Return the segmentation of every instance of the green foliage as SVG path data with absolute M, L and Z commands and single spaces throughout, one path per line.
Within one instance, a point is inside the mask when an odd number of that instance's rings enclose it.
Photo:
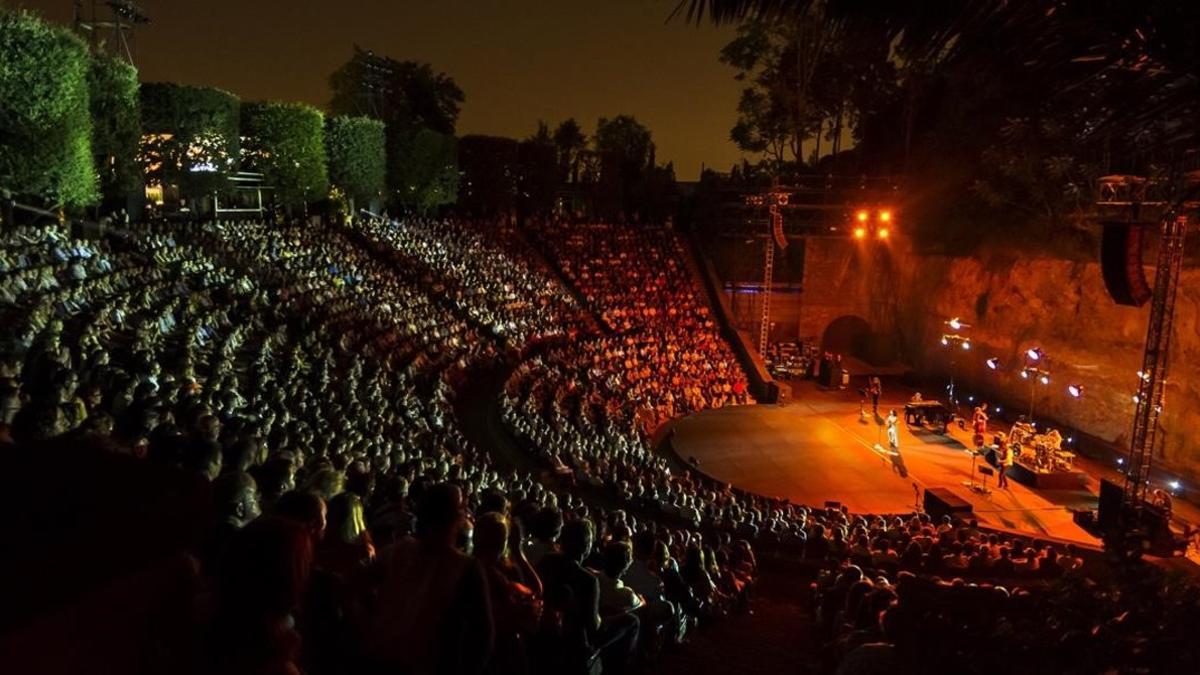
M 135 189 L 140 182 L 139 166 L 136 161 L 141 131 L 137 70 L 128 63 L 96 53 L 92 58 L 89 76 L 91 117 L 93 121 L 92 145 L 100 180 L 102 194 L 108 198 L 118 198 Z
M 519 200 L 525 213 L 547 213 L 553 208 L 555 195 L 560 182 L 557 163 L 556 148 L 549 139 L 548 128 L 543 124 L 539 128 L 546 132 L 520 143 L 518 149 L 519 174 L 518 179 Z
M 219 89 L 164 83 L 146 83 L 140 87 L 140 103 L 143 131 L 141 147 L 141 161 L 148 182 L 166 185 L 178 185 L 185 196 L 198 197 L 227 187 L 229 175 L 236 171 L 239 156 L 240 102 L 234 95 Z
M 587 138 L 577 121 L 573 118 L 569 118 L 558 125 L 551 137 L 556 148 L 560 173 L 563 182 L 574 183 L 579 182 L 584 153 L 587 148 Z
M 506 214 L 514 208 L 519 170 L 518 163 L 518 142 L 509 138 L 468 134 L 459 141 L 459 162 L 462 174 L 460 204 L 465 208 L 478 214 Z
M 653 147 L 650 130 L 640 123 L 633 116 L 621 114 L 613 118 L 599 118 L 594 141 L 596 151 L 602 154 L 611 154 L 622 159 L 621 161 L 639 172 L 650 164 Z
M 428 129 L 417 129 L 411 131 L 388 134 L 388 184 L 394 199 L 401 206 L 422 213 L 428 213 L 441 206 L 452 204 L 457 200 L 459 189 L 458 142 L 452 135 L 439 133 Z
M 650 130 L 630 115 L 618 115 L 613 118 L 599 118 L 594 139 L 594 147 L 600 162 L 597 207 L 603 215 L 612 217 L 622 215 L 631 216 L 645 208 L 646 181 L 649 171 L 655 167 L 655 148 Z
M 350 60 L 337 69 L 330 77 L 331 96 L 330 111 L 336 115 L 360 115 L 382 120 L 388 127 L 406 131 L 421 127 L 445 134 L 453 134 L 464 94 L 453 79 L 444 73 L 435 72 L 430 64 L 411 61 L 399 61 L 356 48 Z
M 267 185 L 271 186 L 279 203 L 290 206 L 297 206 L 326 197 L 329 185 L 324 138 L 324 115 L 314 107 L 299 103 L 260 102 L 244 104 L 241 109 L 241 132 L 244 139 L 243 160 L 247 169 L 261 172 Z
M 92 122 L 89 114 L 88 57 L 86 47 L 69 32 L 49 25 L 28 13 L 0 10 L 0 184 L 0 191 L 9 195 L 41 198 L 55 205 L 84 205 L 94 203 L 98 197 L 97 180 L 92 157 Z
M 384 191 L 386 172 L 386 140 L 384 124 L 380 121 L 364 117 L 336 116 L 326 120 L 325 141 L 328 164 L 329 182 L 355 201 L 365 202 L 380 195 Z

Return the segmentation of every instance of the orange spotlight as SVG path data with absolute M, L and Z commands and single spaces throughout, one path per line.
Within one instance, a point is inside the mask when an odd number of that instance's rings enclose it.
M 884 223 L 891 222 L 892 215 L 889 210 L 884 210 L 879 213 L 879 220 Z
M 886 227 L 877 229 L 877 237 L 880 239 L 888 239 L 890 233 L 888 229 Z
M 864 210 L 859 210 L 856 215 L 857 222 L 864 223 L 868 220 L 869 216 L 868 211 Z
M 855 228 L 853 232 L 854 238 L 861 240 L 865 238 L 867 234 L 866 228 L 861 226 Z

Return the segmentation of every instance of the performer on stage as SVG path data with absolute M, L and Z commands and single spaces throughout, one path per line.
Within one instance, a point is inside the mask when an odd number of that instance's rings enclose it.
M 893 453 L 898 453 L 898 418 L 896 410 L 892 409 L 886 419 L 887 435 L 890 448 Z
M 872 376 L 869 381 L 868 392 L 872 400 L 873 412 L 878 415 L 878 404 L 882 391 L 881 382 L 877 376 Z
M 972 418 L 972 422 L 974 438 L 974 446 L 981 447 L 984 443 L 984 439 L 987 433 L 988 417 L 986 412 L 988 405 L 985 401 L 979 406 L 975 407 Z
M 1015 459 L 1013 447 L 1006 440 L 1001 438 L 998 467 L 998 487 L 1002 489 L 1007 489 L 1008 485 L 1007 472 L 1013 465 Z

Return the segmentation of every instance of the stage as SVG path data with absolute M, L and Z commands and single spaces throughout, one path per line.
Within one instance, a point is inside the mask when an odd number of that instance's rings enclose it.
M 888 445 L 882 421 L 893 407 L 902 418 L 903 402 L 885 399 L 880 401 L 880 417 L 860 418 L 857 395 L 844 391 L 828 391 L 805 386 L 795 402 L 782 406 L 765 405 L 732 407 L 698 413 L 671 423 L 670 445 L 683 462 L 698 461 L 697 469 L 710 477 L 750 492 L 821 508 L 827 500 L 839 501 L 853 512 L 884 513 L 912 512 L 926 488 L 944 487 L 971 504 L 981 524 L 1033 536 L 1055 538 L 1093 545 L 1100 543 L 1073 522 L 1071 508 L 1095 508 L 1098 498 L 1085 488 L 1073 490 L 1033 490 L 1011 479 L 1008 490 L 996 489 L 994 477 L 987 479 L 991 494 L 976 494 L 962 484 L 971 479 L 972 459 L 967 450 L 968 434 L 953 428 L 946 437 L 922 428 L 899 424 L 900 455 L 875 451 L 875 444 Z M 975 465 L 987 466 L 982 457 Z

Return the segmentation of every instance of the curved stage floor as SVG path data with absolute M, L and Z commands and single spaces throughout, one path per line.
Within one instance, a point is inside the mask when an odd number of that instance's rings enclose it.
M 672 445 L 678 456 L 685 461 L 695 457 L 699 470 L 713 478 L 757 494 L 788 499 L 796 503 L 820 507 L 828 500 L 838 500 L 853 512 L 899 513 L 912 511 L 925 487 L 945 487 L 972 504 L 976 517 L 985 525 L 1036 536 L 1053 537 L 1091 544 L 1099 543 L 1074 523 L 1068 507 L 1095 507 L 1096 497 L 1086 491 L 1034 491 L 1011 480 L 1009 490 L 994 489 L 994 479 L 989 479 L 990 495 L 974 494 L 961 484 L 971 478 L 972 461 L 964 443 L 965 434 L 942 436 L 924 429 L 900 427 L 900 457 L 875 451 L 875 442 L 887 443 L 877 419 L 860 419 L 857 399 L 845 392 L 805 391 L 803 400 L 783 406 L 743 406 L 700 412 L 672 423 Z M 890 407 L 902 409 L 902 404 L 881 400 L 881 414 Z

